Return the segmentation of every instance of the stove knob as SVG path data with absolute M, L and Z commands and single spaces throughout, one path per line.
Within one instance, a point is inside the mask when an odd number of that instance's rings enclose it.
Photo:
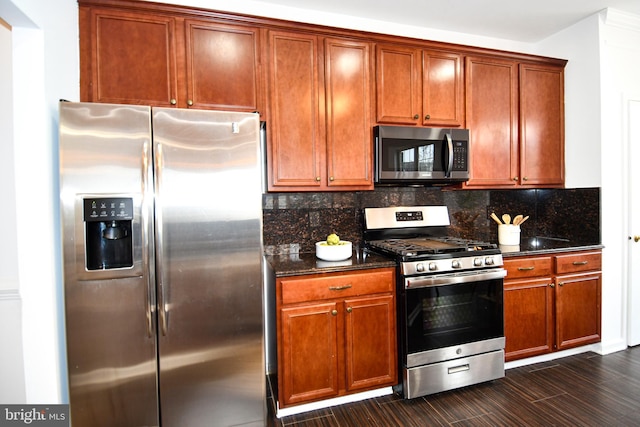
M 475 258 L 473 264 L 474 262 L 474 266 L 482 266 L 483 264 L 483 260 L 480 258 Z
M 434 271 L 437 270 L 437 264 L 434 262 L 430 262 L 429 265 L 429 269 L 430 271 Z
M 422 263 L 418 263 L 416 266 L 416 271 L 419 272 L 424 272 L 425 270 L 424 265 Z
M 461 264 L 460 264 L 459 260 L 453 260 L 452 263 L 452 268 L 461 268 Z
M 486 257 L 485 260 L 485 264 L 488 265 L 492 265 L 494 264 L 494 260 L 493 257 Z

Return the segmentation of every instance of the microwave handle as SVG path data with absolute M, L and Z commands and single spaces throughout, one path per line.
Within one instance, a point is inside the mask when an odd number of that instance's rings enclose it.
M 453 167 L 453 158 L 454 160 L 453 151 L 453 144 L 451 136 L 451 134 L 446 132 L 445 137 L 448 152 L 447 163 L 445 170 L 445 177 L 450 177 Z

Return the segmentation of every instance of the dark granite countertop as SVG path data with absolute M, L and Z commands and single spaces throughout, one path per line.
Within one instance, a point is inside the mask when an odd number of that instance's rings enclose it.
M 342 261 L 331 262 L 318 259 L 314 253 L 308 252 L 295 253 L 280 255 L 269 255 L 265 257 L 275 272 L 276 277 L 313 274 L 390 267 L 395 267 L 395 260 L 381 255 L 364 251 L 359 248 L 353 251 L 352 258 Z M 499 246 L 504 258 L 520 256 L 540 255 L 566 252 L 603 249 L 601 244 L 578 244 L 565 239 L 541 237 L 522 239 L 520 246 Z
M 509 246 L 499 245 L 504 258 L 516 256 L 523 256 L 549 254 L 564 252 L 602 249 L 604 245 L 596 244 L 579 244 L 566 239 L 543 237 L 534 237 L 521 240 L 521 245 L 515 246 Z
M 314 253 L 295 253 L 283 255 L 270 255 L 265 257 L 272 267 L 275 273 L 276 277 L 334 272 L 390 267 L 395 267 L 395 260 L 379 255 L 365 252 L 361 249 L 358 249 L 353 252 L 352 257 L 346 260 L 333 262 L 325 261 L 318 259 Z

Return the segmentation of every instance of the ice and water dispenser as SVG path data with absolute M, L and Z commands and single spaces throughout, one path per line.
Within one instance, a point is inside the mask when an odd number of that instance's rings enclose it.
M 83 213 L 85 229 L 85 261 L 87 270 L 101 270 L 133 267 L 133 247 L 132 232 L 133 210 L 133 199 L 124 197 L 107 197 L 105 198 L 83 198 Z

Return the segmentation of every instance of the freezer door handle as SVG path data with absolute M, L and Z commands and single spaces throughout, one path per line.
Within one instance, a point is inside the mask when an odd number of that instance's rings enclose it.
M 144 143 L 142 157 L 142 193 L 143 195 L 141 221 L 142 235 L 142 254 L 143 274 L 146 280 L 146 311 L 147 333 L 150 339 L 154 333 L 154 320 L 155 295 L 153 285 L 155 277 L 154 277 L 151 259 L 149 250 L 152 230 L 151 223 L 151 217 L 152 207 L 148 204 L 153 200 L 150 196 L 149 184 L 151 173 L 151 169 L 149 143 Z
M 163 336 L 167 336 L 167 318 L 166 303 L 165 286 L 164 267 L 163 263 L 164 259 L 163 236 L 162 197 L 160 191 L 162 180 L 163 157 L 162 144 L 158 143 L 156 146 L 155 155 L 155 209 L 156 225 L 155 230 L 156 252 L 156 275 L 158 287 L 158 291 L 159 299 L 158 304 L 160 327 Z

